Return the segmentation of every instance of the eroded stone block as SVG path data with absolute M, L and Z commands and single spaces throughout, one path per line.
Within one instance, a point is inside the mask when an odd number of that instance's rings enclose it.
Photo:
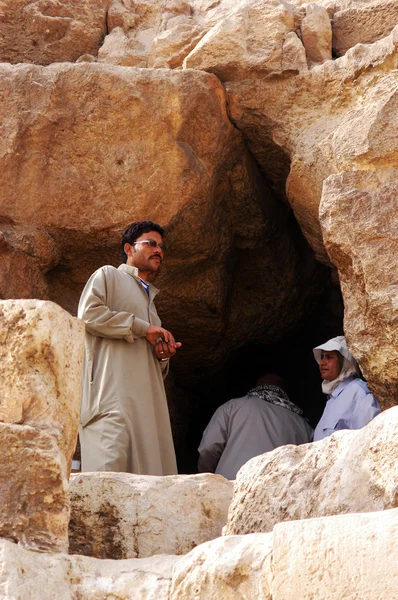
M 234 484 L 220 476 L 210 474 L 160 477 L 135 475 L 124 473 L 85 473 L 72 475 L 70 483 L 71 513 L 70 530 L 70 552 L 100 558 L 120 559 L 151 556 L 155 554 L 185 554 L 202 542 L 218 537 L 226 520 Z

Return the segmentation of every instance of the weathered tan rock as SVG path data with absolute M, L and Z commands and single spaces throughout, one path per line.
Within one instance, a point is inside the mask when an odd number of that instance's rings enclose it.
M 398 23 L 398 3 L 394 0 L 357 0 L 354 2 L 348 0 L 337 2 L 336 10 L 333 16 L 333 48 L 337 56 L 341 56 L 350 48 L 359 43 L 363 44 L 372 43 L 388 35 L 391 31 Z
M 106 13 L 110 0 L 6 0 L 2 0 L 0 4 L 0 61 L 14 63 L 25 62 L 46 65 L 53 62 L 74 61 L 82 54 L 97 54 L 102 39 L 106 32 Z
M 398 506 L 397 487 L 398 477 L 395 458 L 397 450 L 398 406 L 380 414 L 363 429 L 356 431 L 340 431 L 319 442 L 300 446 L 286 446 L 252 459 L 242 467 L 237 476 L 233 499 L 230 506 L 227 524 L 223 531 L 223 535 L 231 535 L 272 531 L 275 524 L 279 522 L 347 513 L 354 513 L 386 510 Z
M 105 38 L 103 46 L 99 49 L 99 60 L 103 62 L 121 65 L 131 65 L 144 67 L 165 68 L 176 68 L 181 67 L 183 60 L 211 26 L 207 22 L 208 18 L 212 23 L 211 8 L 200 2 L 188 2 L 184 0 L 143 0 L 137 4 L 129 0 L 113 0 L 109 8 L 107 21 L 109 33 Z M 231 4 L 230 0 L 224 0 L 224 4 Z
M 303 42 L 306 52 L 309 61 L 315 63 L 321 63 L 332 58 L 332 29 L 328 12 L 320 6 L 314 3 L 307 4 L 306 14 L 301 23 L 301 31 Z
M 301 71 L 307 71 L 308 69 L 307 58 L 305 49 L 301 41 L 295 32 L 289 32 L 284 39 L 282 50 L 282 71 L 292 71 L 296 70 Z
M 398 284 L 397 267 L 398 245 L 397 235 L 398 225 L 396 202 L 398 191 L 398 169 L 376 169 L 363 173 L 356 171 L 331 176 L 324 182 L 320 211 L 320 217 L 325 245 L 333 262 L 339 270 L 340 281 L 345 303 L 345 331 L 351 350 L 360 362 L 365 377 L 371 381 L 373 392 L 384 400 L 384 406 L 396 404 L 398 396 L 398 329 L 395 325 L 398 320 Z M 364 118 L 364 128 L 372 129 L 369 141 L 379 129 L 383 128 L 386 146 L 388 137 L 394 146 L 395 131 L 398 102 L 398 93 L 386 104 L 383 118 L 379 112 L 377 120 L 370 123 Z M 368 144 L 368 154 L 380 146 Z M 357 131 L 358 136 L 364 133 Z
M 179 561 L 174 567 L 172 587 L 170 595 L 170 600 L 227 600 L 237 600 L 241 598 L 264 600 L 274 600 L 271 591 L 272 576 L 271 565 L 272 555 L 273 533 L 267 534 L 255 534 L 244 536 L 233 536 L 217 539 L 201 545 Z
M 119 561 L 103 560 L 77 556 L 40 554 L 28 551 L 8 541 L 0 540 L 0 597 L 5 600 L 37 600 L 47 598 L 53 598 L 59 600 L 111 600 L 115 598 L 122 600 L 140 600 L 147 599 L 168 600 L 173 566 L 178 562 L 179 557 L 171 556 L 157 556 L 145 559 L 135 559 Z
M 26 425 L 19 425 L 8 423 L 0 423 L 0 434 L 1 438 L 0 451 L 0 536 L 17 541 L 26 548 L 42 551 L 59 552 L 68 552 L 69 499 L 66 461 L 56 442 L 55 437 L 48 433 Z
M 55 439 L 68 464 L 71 460 L 76 442 L 79 414 L 81 387 L 81 374 L 84 338 L 84 325 L 54 303 L 35 300 L 9 300 L 0 302 L 0 362 L 2 367 L 1 388 L 0 422 L 12 423 L 44 430 Z
M 378 513 L 345 515 L 279 524 L 274 528 L 272 568 L 273 572 L 272 591 L 272 600 L 308 600 L 309 598 L 327 600 L 343 599 L 395 600 L 398 583 L 398 573 L 396 567 L 398 548 L 398 509 Z
M 303 232 L 320 259 L 327 260 L 321 234 L 318 214 L 323 182 L 331 174 L 347 170 L 363 170 L 379 168 L 382 156 L 386 163 L 391 163 L 393 136 L 384 137 L 379 129 L 370 130 L 365 124 L 382 120 L 386 103 L 392 111 L 391 100 L 395 92 L 398 80 L 394 69 L 398 59 L 398 28 L 387 37 L 370 46 L 359 45 L 347 52 L 343 57 L 333 61 L 328 61 L 296 76 L 249 81 L 233 81 L 226 83 L 230 92 L 229 103 L 230 115 L 250 141 L 250 147 L 280 195 L 284 195 L 286 186 L 288 198 Z M 374 151 L 366 155 L 369 142 Z M 290 173 L 286 183 L 285 175 L 290 164 Z M 362 121 L 366 127 L 357 127 Z M 273 160 L 267 161 L 270 152 Z M 367 132 L 372 139 L 366 140 Z
M 147 557 L 156 554 L 185 554 L 197 545 L 221 535 L 221 531 L 226 522 L 229 504 L 232 497 L 233 483 L 220 476 L 210 474 L 161 477 L 133 475 L 124 473 L 89 473 L 72 475 L 70 483 L 71 515 L 70 528 L 70 553 L 102 558 L 118 559 Z
M 286 36 L 295 29 L 293 12 L 277 0 L 253 0 L 249 2 L 245 0 L 237 5 L 236 9 L 218 23 L 206 34 L 185 59 L 183 64 L 184 68 L 192 68 L 206 70 L 214 73 L 223 81 L 264 75 L 271 72 L 282 72 L 283 46 Z M 297 62 L 301 65 L 299 54 Z
M 141 49 L 141 44 L 123 31 L 122 27 L 115 27 L 105 39 L 103 44 L 99 50 L 98 55 L 99 62 L 105 62 L 111 64 L 122 66 L 147 67 L 147 55 Z

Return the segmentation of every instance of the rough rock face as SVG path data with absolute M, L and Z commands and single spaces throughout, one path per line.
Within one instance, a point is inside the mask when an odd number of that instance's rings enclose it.
M 81 374 L 83 354 L 84 332 L 84 325 L 54 303 L 34 300 L 0 301 L 0 362 L 2 366 L 1 389 L 0 422 L 29 426 L 44 430 L 55 438 L 67 461 L 71 462 L 77 435 L 81 389 Z
M 179 561 L 174 568 L 170 600 L 190 600 L 194 598 L 199 600 L 247 598 L 267 600 L 272 600 L 270 585 L 271 581 L 271 570 L 273 535 L 269 534 L 255 534 L 244 536 L 233 536 L 217 539 L 201 545 Z
M 288 3 L 280 0 L 220 0 L 213 2 L 208 0 L 174 1 L 144 0 L 136 4 L 129 0 L 113 0 L 110 5 L 107 21 L 109 32 L 98 52 L 98 60 L 114 64 L 158 68 L 198 68 L 211 71 L 228 81 L 232 74 L 243 78 L 252 77 L 255 71 L 261 77 L 264 73 L 285 71 L 290 69 L 307 70 L 307 59 L 301 39 L 305 39 L 309 62 L 321 62 L 331 58 L 332 42 L 335 55 L 340 56 L 358 43 L 372 43 L 389 34 L 397 22 L 398 10 L 395 0 L 319 0 L 315 3 L 302 0 L 292 0 Z M 291 52 L 290 66 L 284 64 L 292 39 L 296 53 Z M 261 34 L 266 30 L 268 35 Z
M 323 8 L 314 3 L 309 3 L 306 8 L 306 14 L 301 23 L 301 30 L 304 46 L 308 59 L 312 63 L 321 63 L 332 58 L 332 29 L 328 12 Z
M 29 426 L 6 423 L 0 423 L 0 494 L 1 498 L 0 513 L 0 536 L 17 541 L 26 548 L 42 551 L 68 552 L 68 536 L 69 506 L 67 468 L 65 458 L 52 435 Z
M 0 416 L 1 441 L 0 448 L 0 535 L 20 542 L 25 547 L 43 551 L 68 551 L 69 500 L 67 482 L 70 464 L 76 442 L 79 410 L 84 329 L 82 323 L 53 303 L 33 300 L 0 301 L 0 362 L 2 366 Z
M 180 557 L 168 556 L 156 556 L 145 559 L 135 559 L 119 561 L 103 560 L 77 556 L 40 554 L 27 551 L 8 541 L 0 540 L 0 596 L 5 600 L 35 600 L 54 597 L 58 600 L 111 600 L 115 598 L 122 600 L 140 600 L 147 599 L 168 600 L 171 581 L 172 569 Z
M 340 431 L 318 442 L 299 446 L 286 446 L 252 459 L 242 467 L 237 476 L 233 499 L 230 506 L 227 524 L 223 531 L 223 535 L 229 535 L 271 531 L 277 522 L 348 513 L 381 511 L 398 506 L 397 483 L 395 460 L 397 450 L 398 406 L 380 414 L 363 429 L 356 431 Z
M 359 43 L 364 44 L 372 43 L 388 35 L 398 22 L 398 5 L 395 0 L 340 0 L 336 2 L 337 7 L 333 17 L 333 47 L 337 56 L 342 56 L 350 48 Z
M 324 184 L 320 209 L 320 218 L 323 230 L 323 238 L 330 257 L 339 270 L 340 282 L 345 302 L 345 331 L 351 350 L 359 361 L 364 372 L 372 382 L 374 393 L 385 400 L 384 405 L 396 404 L 397 398 L 398 364 L 397 358 L 398 329 L 394 324 L 398 319 L 398 292 L 397 261 L 398 251 L 396 201 L 398 190 L 398 169 L 390 168 L 364 173 L 348 172 L 330 176 Z M 398 106 L 398 94 L 386 103 L 383 117 L 372 128 L 383 128 L 385 137 L 395 138 L 395 126 L 394 105 Z
M 110 0 L 0 0 L 0 61 L 14 63 L 25 62 L 45 65 L 55 62 L 74 61 L 84 54 L 97 54 L 103 38 L 106 33 L 106 13 Z
M 237 7 L 211 28 L 185 59 L 183 64 L 184 68 L 192 68 L 206 70 L 214 73 L 223 81 L 245 78 L 260 77 L 273 72 L 281 72 L 286 48 L 284 46 L 288 34 L 296 36 L 295 31 L 294 13 L 285 4 L 273 1 L 269 2 L 259 1 L 237 3 Z M 301 43 L 298 38 L 296 44 L 298 51 L 296 62 L 299 70 L 308 68 L 300 49 Z M 272 31 L 272 35 L 264 37 L 264 31 Z M 288 68 L 295 68 L 292 64 Z
M 155 554 L 184 554 L 203 542 L 220 536 L 222 528 L 226 523 L 229 504 L 232 497 L 233 483 L 220 476 L 209 475 L 157 477 L 133 475 L 122 473 L 95 473 L 73 475 L 70 482 L 71 517 L 70 526 L 70 553 L 102 558 L 124 559 L 149 557 Z

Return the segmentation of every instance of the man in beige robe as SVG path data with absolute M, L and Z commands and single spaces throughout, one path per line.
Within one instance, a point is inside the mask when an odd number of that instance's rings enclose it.
M 158 290 L 148 281 L 148 277 L 159 270 L 164 254 L 163 229 L 151 220 L 133 224 L 124 231 L 122 242 L 122 253 L 126 262 L 117 268 L 107 265 L 97 270 L 85 285 L 79 304 L 78 315 L 85 323 L 86 331 L 80 435 L 82 471 L 114 471 L 153 475 L 167 475 L 177 473 L 176 462 L 163 379 L 168 372 L 169 360 L 181 345 L 175 341 L 171 333 L 162 327 L 154 303 Z

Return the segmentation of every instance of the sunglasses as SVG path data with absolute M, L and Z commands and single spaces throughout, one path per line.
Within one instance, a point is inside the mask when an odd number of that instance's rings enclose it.
M 147 244 L 151 247 L 154 248 L 159 247 L 164 253 L 167 249 L 167 248 L 164 243 L 162 243 L 158 244 L 155 240 L 149 240 L 151 239 L 147 240 L 141 240 L 133 243 L 133 245 L 142 243 Z

